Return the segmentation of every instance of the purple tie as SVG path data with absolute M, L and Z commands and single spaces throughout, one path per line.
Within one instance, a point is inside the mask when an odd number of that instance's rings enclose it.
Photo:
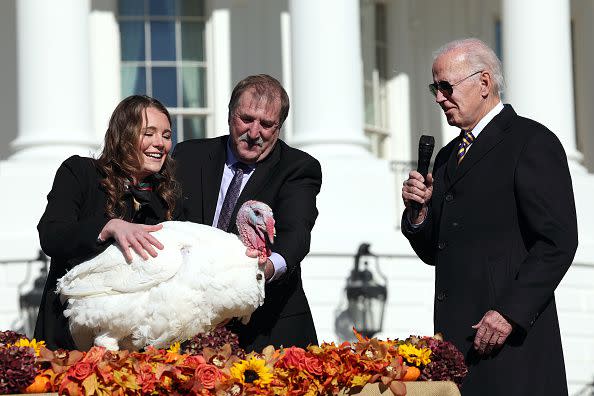
M 227 190 L 220 212 L 217 224 L 217 228 L 227 231 L 232 214 L 240 193 L 244 173 L 249 170 L 249 167 L 243 163 L 237 162 L 232 166 L 234 170 L 234 175 Z

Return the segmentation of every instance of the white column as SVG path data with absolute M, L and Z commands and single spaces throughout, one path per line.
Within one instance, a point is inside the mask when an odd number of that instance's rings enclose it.
M 11 158 L 20 160 L 29 159 L 64 158 L 67 152 L 87 154 L 97 145 L 97 140 L 93 135 L 91 111 L 92 107 L 90 89 L 89 44 L 89 0 L 54 0 L 50 1 L 30 0 L 19 0 L 17 4 L 18 74 L 18 111 L 19 129 L 17 139 L 11 143 L 15 152 Z
M 92 115 L 93 125 L 93 133 L 98 141 L 103 141 L 111 114 L 121 99 L 121 85 L 120 62 L 121 56 L 119 43 L 121 38 L 114 4 L 113 9 L 101 10 L 93 10 L 89 15 L 90 35 L 91 93 L 93 92 L 94 103 Z
M 230 6 L 227 1 L 223 1 L 214 2 L 216 7 L 212 11 L 210 20 L 207 26 L 207 39 L 213 46 L 207 46 L 211 60 L 212 72 L 209 73 L 212 79 L 212 101 L 209 101 L 210 107 L 213 111 L 213 132 L 212 136 L 220 136 L 228 134 L 229 130 L 228 125 L 228 102 L 232 91 L 231 78 L 231 43 Z
M 292 33 L 292 61 L 293 79 L 292 90 L 293 136 L 292 143 L 311 152 L 330 151 L 336 155 L 366 155 L 369 142 L 364 135 L 363 124 L 363 92 L 359 6 L 359 0 L 290 0 L 289 5 Z
M 506 79 L 505 101 L 511 103 L 519 114 L 535 120 L 543 124 L 553 131 L 560 139 L 573 166 L 582 158 L 576 148 L 571 42 L 570 19 L 570 0 L 503 0 L 503 60 Z

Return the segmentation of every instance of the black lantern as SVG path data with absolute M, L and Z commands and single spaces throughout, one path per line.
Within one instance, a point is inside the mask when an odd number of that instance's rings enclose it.
M 24 317 L 24 325 L 23 323 L 24 330 L 27 336 L 32 337 L 34 330 L 40 304 L 47 276 L 47 271 L 48 257 L 40 250 L 39 257 L 34 261 L 41 261 L 43 264 L 40 270 L 39 276 L 35 279 L 32 290 L 19 296 L 20 309 Z
M 353 321 L 355 329 L 364 336 L 371 338 L 382 329 L 384 312 L 387 296 L 387 279 L 379 270 L 377 255 L 370 253 L 368 243 L 363 243 L 359 247 L 356 255 L 354 259 L 354 267 L 347 281 L 346 292 L 348 303 L 348 311 Z M 376 274 L 383 279 L 383 284 L 378 282 L 374 277 L 369 268 L 370 261 L 375 261 Z

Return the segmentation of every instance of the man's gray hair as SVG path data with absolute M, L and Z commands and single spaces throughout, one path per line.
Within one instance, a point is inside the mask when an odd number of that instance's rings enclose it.
M 476 38 L 468 38 L 449 42 L 434 52 L 434 61 L 440 56 L 448 52 L 455 50 L 462 50 L 465 58 L 472 71 L 486 70 L 490 71 L 493 81 L 494 89 L 500 96 L 503 91 L 505 84 L 501 62 L 493 50 L 485 43 L 481 40 Z

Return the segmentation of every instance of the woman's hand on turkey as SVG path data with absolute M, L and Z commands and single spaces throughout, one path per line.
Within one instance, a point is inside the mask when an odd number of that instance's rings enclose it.
M 162 224 L 152 225 L 147 225 L 131 223 L 120 219 L 111 219 L 104 227 L 99 236 L 100 240 L 106 240 L 112 237 L 120 247 L 127 262 L 130 263 L 132 260 L 131 248 L 146 261 L 150 256 L 157 257 L 157 252 L 154 247 L 161 250 L 165 247 L 154 237 L 149 233 L 160 230 L 163 226 Z
M 428 174 L 426 180 L 420 173 L 413 169 L 409 174 L 409 179 L 403 182 L 402 194 L 402 198 L 405 205 L 408 209 L 413 201 L 422 204 L 422 208 L 419 212 L 419 214 L 416 219 L 408 219 L 414 224 L 419 224 L 423 222 L 427 213 L 427 203 L 431 198 L 433 190 L 433 178 L 431 173 Z

